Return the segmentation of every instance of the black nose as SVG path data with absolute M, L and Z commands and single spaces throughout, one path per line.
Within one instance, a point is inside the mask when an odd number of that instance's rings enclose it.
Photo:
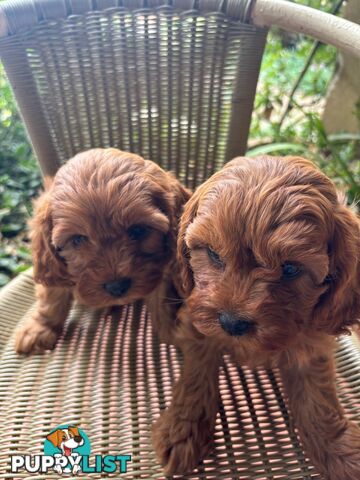
M 221 326 L 225 332 L 232 336 L 240 336 L 244 334 L 249 330 L 252 325 L 251 320 L 247 317 L 239 316 L 226 312 L 224 313 L 220 313 L 218 319 L 219 317 L 219 322 Z
M 75 436 L 74 439 L 77 443 L 80 443 L 82 441 L 82 437 L 80 436 Z
M 126 277 L 119 279 L 103 284 L 103 288 L 111 295 L 114 297 L 120 297 L 124 295 L 129 289 L 131 285 L 131 279 Z

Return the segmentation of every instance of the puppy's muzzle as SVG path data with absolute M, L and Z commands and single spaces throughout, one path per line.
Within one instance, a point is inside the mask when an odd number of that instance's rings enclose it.
M 247 317 L 239 316 L 226 312 L 219 314 L 219 322 L 221 326 L 225 332 L 232 336 L 239 336 L 243 335 L 249 331 L 253 327 L 253 322 Z
M 126 294 L 129 289 L 130 289 L 131 283 L 131 279 L 126 277 L 125 277 L 103 284 L 103 287 L 107 293 L 114 297 L 120 297 Z

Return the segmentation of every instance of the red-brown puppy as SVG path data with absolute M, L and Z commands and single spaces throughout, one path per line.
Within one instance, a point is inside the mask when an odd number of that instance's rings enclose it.
M 192 470 L 207 451 L 213 434 L 218 402 L 218 367 L 223 353 L 230 353 L 237 362 L 254 367 L 261 365 L 280 368 L 291 411 L 307 454 L 328 480 L 360 480 L 360 428 L 346 419 L 336 394 L 333 353 L 335 336 L 348 331 L 351 326 L 360 324 L 360 233 L 359 220 L 339 197 L 333 183 L 310 162 L 301 158 L 258 157 L 234 159 L 201 186 L 186 205 L 180 224 L 178 244 L 178 257 L 182 270 L 187 301 L 179 311 L 178 341 L 184 353 L 184 370 L 174 392 L 172 404 L 155 425 L 153 435 L 156 452 L 167 473 L 183 473 Z
M 167 342 L 169 323 L 174 313 L 166 297 L 176 295 L 173 291 L 176 280 L 175 256 L 178 219 L 189 193 L 171 174 L 164 171 L 156 164 L 137 155 L 110 148 L 90 150 L 77 155 L 60 168 L 46 191 L 37 202 L 33 219 L 30 225 L 37 298 L 35 314 L 17 331 L 15 347 L 18 353 L 29 353 L 53 348 L 61 331 L 73 299 L 90 306 L 101 307 L 126 304 L 145 297 L 155 320 L 163 331 L 159 333 Z

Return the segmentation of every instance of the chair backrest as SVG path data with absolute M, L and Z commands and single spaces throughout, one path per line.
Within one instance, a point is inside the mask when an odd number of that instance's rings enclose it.
M 12 86 L 32 143 L 44 174 L 53 174 L 61 163 L 79 151 L 98 146 L 113 146 L 138 153 L 157 162 L 165 168 L 173 170 L 186 185 L 194 187 L 208 177 L 228 159 L 245 152 L 257 81 L 267 30 L 248 24 L 250 0 L 238 1 L 234 10 L 233 2 L 176 0 L 130 0 L 119 2 L 112 0 L 16 0 L 2 3 L 0 7 L 0 54 Z

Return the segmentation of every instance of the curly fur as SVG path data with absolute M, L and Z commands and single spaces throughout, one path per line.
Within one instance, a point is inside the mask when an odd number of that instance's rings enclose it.
M 333 183 L 309 161 L 298 157 L 264 157 L 254 158 L 236 158 L 199 187 L 185 207 L 180 224 L 178 242 L 178 257 L 183 279 L 182 289 L 187 301 L 179 312 L 180 323 L 176 340 L 184 351 L 185 369 L 175 389 L 173 403 L 154 426 L 153 436 L 156 452 L 167 473 L 184 473 L 193 469 L 206 452 L 213 434 L 218 401 L 218 370 L 222 353 L 229 353 L 240 364 L 280 368 L 291 412 L 307 453 L 322 474 L 332 480 L 356 480 L 360 478 L 360 429 L 346 419 L 336 395 L 333 355 L 335 336 L 360 325 L 360 221 L 338 194 Z M 251 327 L 243 336 L 231 336 L 220 326 L 219 315 L 226 312 L 249 320 Z M 289 262 L 301 265 L 302 274 L 290 280 L 282 277 L 282 266 Z M 208 247 L 218 255 L 219 261 L 214 261 L 208 253 Z
M 146 299 L 158 322 L 161 308 L 163 317 L 173 315 L 173 309 L 167 305 L 164 297 L 176 287 L 170 287 L 176 280 L 176 269 L 173 265 L 175 256 L 178 221 L 183 205 L 191 194 L 171 174 L 164 171 L 156 164 L 137 155 L 111 148 L 90 150 L 77 155 L 60 168 L 55 177 L 47 180 L 47 189 L 36 202 L 34 216 L 30 224 L 34 271 L 38 300 L 37 308 L 31 319 L 18 331 L 16 339 L 16 350 L 22 354 L 53 347 L 67 315 L 73 297 L 81 303 L 95 307 L 106 307 L 126 304 L 142 298 Z M 131 278 L 131 286 L 124 296 L 115 298 L 106 291 L 104 284 L 120 278 Z M 129 232 L 134 225 L 146 226 L 147 232 L 143 238 L 133 239 Z M 80 235 L 86 240 L 78 245 L 71 240 Z M 164 336 L 168 335 L 164 324 Z

